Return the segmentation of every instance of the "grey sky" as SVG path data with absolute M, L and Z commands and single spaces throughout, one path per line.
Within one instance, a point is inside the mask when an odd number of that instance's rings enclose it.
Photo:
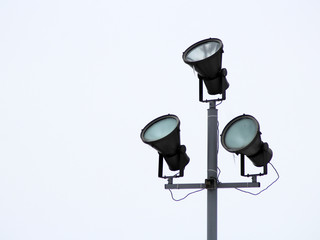
M 318 172 L 320 168 L 317 137 L 319 133 L 319 83 L 316 72 L 319 68 L 320 38 L 319 18 L 320 3 L 314 0 L 298 1 L 164 1 L 71 1 L 11 1 L 3 0 L 0 6 L 0 240 L 139 239 L 206 239 L 206 191 L 192 195 L 179 203 L 172 201 L 170 194 L 164 187 L 165 181 L 157 177 L 157 152 L 141 142 L 139 135 L 142 128 L 155 117 L 170 113 L 175 114 L 181 119 L 181 139 L 191 160 L 180 182 L 202 182 L 206 176 L 206 124 L 207 104 L 199 103 L 197 79 L 191 68 L 182 62 L 182 52 L 193 43 L 206 38 L 215 37 L 221 39 L 224 45 L 223 67 L 227 68 L 230 87 L 227 92 L 227 100 L 218 107 L 220 130 L 233 118 L 244 113 L 254 115 L 260 123 L 263 140 L 268 142 L 274 153 L 272 161 L 282 178 L 268 190 L 256 197 L 231 189 L 218 190 L 218 239 L 293 239 L 318 239 L 320 235 Z M 240 177 L 238 159 L 220 146 L 219 153 L 220 180 L 226 182 L 248 180 Z M 265 187 L 277 177 L 271 169 L 269 175 L 259 180 Z M 176 198 L 182 197 L 189 191 L 174 191 Z

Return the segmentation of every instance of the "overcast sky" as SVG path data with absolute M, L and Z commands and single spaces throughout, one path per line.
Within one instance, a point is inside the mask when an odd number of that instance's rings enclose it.
M 224 44 L 223 67 L 227 68 L 230 86 L 227 92 L 227 100 L 218 106 L 220 131 L 233 118 L 244 113 L 254 115 L 260 124 L 263 141 L 267 141 L 274 154 L 272 162 L 280 174 L 280 180 L 259 196 L 254 196 L 231 189 L 218 189 L 218 239 L 268 240 L 273 239 L 320 239 L 320 189 L 318 183 L 320 169 L 318 140 L 319 133 L 319 82 L 318 78 L 320 47 L 320 2 L 315 0 L 227 1 L 199 1 L 179 0 L 149 1 L 145 0 L 129 1 L 76 0 L 35 1 L 1 0 L 0 6 L 0 240 L 38 240 L 165 239 L 206 239 L 206 190 L 192 195 L 183 201 L 175 202 L 164 188 L 166 181 L 157 177 L 157 152 L 141 142 L 140 135 L 141 129 L 154 118 L 169 113 L 177 115 L 181 121 L 181 142 L 187 146 L 187 152 L 191 160 L 185 171 L 185 177 L 175 181 L 186 183 L 205 182 L 207 162 L 207 104 L 198 102 L 198 80 L 192 69 L 182 61 L 182 52 L 193 43 L 209 37 L 220 38 Z M 221 170 L 219 181 L 228 182 L 251 180 L 240 176 L 238 157 L 225 151 L 220 144 L 218 165 Z M 268 175 L 258 179 L 263 187 L 268 186 L 277 176 L 270 167 Z M 173 191 L 176 198 L 184 197 L 189 190 Z M 260 189 L 248 189 L 256 193 Z

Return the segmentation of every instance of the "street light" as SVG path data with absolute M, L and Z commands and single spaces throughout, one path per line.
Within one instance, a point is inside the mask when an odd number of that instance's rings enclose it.
M 169 113 L 168 115 L 161 116 L 153 120 L 144 127 L 141 132 L 140 136 L 143 142 L 149 145 L 158 151 L 159 155 L 159 177 L 162 177 L 162 158 L 164 158 L 168 166 L 171 171 L 175 171 L 180 170 L 180 177 L 183 176 L 183 172 L 185 167 L 189 162 L 190 160 L 186 153 L 186 147 L 180 144 L 180 121 L 178 117 Z
M 186 154 L 186 149 L 184 145 L 180 145 L 180 139 L 179 130 L 180 122 L 177 116 L 173 115 L 167 115 L 157 118 L 149 123 L 142 131 L 140 136 L 143 142 L 150 145 L 158 151 L 159 155 L 159 177 L 162 177 L 162 161 L 164 157 L 171 171 L 180 170 L 180 174 L 163 178 L 168 178 L 168 184 L 164 184 L 166 189 L 207 189 L 207 240 L 217 240 L 217 200 L 218 188 L 242 188 L 261 187 L 256 177 L 267 174 L 267 165 L 272 157 L 272 152 L 267 143 L 261 141 L 259 124 L 255 118 L 249 115 L 242 115 L 232 120 L 224 129 L 221 137 L 222 145 L 230 152 L 241 154 L 241 176 L 252 176 L 252 182 L 246 182 L 224 183 L 218 181 L 218 168 L 217 164 L 218 146 L 218 116 L 217 101 L 222 101 L 226 99 L 226 89 L 230 86 L 226 80 L 227 70 L 221 67 L 223 48 L 221 40 L 214 38 L 210 38 L 198 42 L 189 47 L 183 54 L 183 60 L 198 73 L 199 83 L 199 100 L 202 102 L 209 102 L 209 108 L 207 114 L 207 177 L 203 183 L 173 184 L 173 178 L 183 176 L 183 171 L 185 167 L 189 162 L 189 158 Z M 264 166 L 264 174 L 244 175 L 244 155 L 248 156 L 255 166 Z M 203 82 L 205 83 L 207 90 L 210 95 L 222 94 L 221 98 L 207 100 L 203 100 Z
M 250 159 L 255 166 L 259 167 L 266 166 L 270 161 L 272 157 L 272 150 L 269 148 L 268 143 L 262 142 L 261 137 L 260 127 L 258 121 L 254 117 L 249 115 L 244 114 L 231 120 L 226 126 L 223 131 L 221 135 L 221 142 L 223 147 L 228 151 L 232 153 L 240 154 L 245 155 Z
M 184 62 L 190 66 L 198 73 L 199 83 L 201 85 L 200 89 L 202 92 L 202 81 L 205 83 L 207 90 L 210 95 L 222 94 L 225 95 L 225 90 L 230 86 L 226 79 L 227 72 L 226 69 L 222 69 L 221 67 L 223 48 L 223 44 L 221 40 L 216 38 L 210 38 L 198 42 L 190 46 L 183 54 L 183 58 Z M 223 96 L 223 100 L 226 98 Z

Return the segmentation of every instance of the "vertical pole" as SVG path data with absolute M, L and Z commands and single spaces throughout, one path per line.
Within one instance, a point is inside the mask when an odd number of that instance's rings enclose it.
M 216 102 L 211 100 L 208 112 L 208 152 L 207 175 L 208 179 L 217 179 L 217 143 L 218 145 L 217 136 L 218 126 L 217 124 L 218 112 L 216 108 Z M 217 188 L 215 189 L 207 189 L 207 240 L 217 240 Z

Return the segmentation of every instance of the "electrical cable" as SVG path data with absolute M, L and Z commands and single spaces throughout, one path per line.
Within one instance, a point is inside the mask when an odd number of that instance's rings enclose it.
M 219 106 L 223 101 L 224 100 L 220 100 L 220 102 L 215 105 L 218 106 Z
M 269 162 L 269 163 L 272 167 L 276 173 L 277 174 L 277 178 L 270 184 L 264 189 L 257 193 L 254 193 L 247 191 L 237 188 L 235 188 L 236 190 L 246 193 L 256 196 L 265 191 L 266 190 L 276 182 L 280 177 L 279 173 L 278 172 L 274 166 Z
M 174 201 L 180 201 L 185 199 L 190 195 L 204 190 L 205 189 L 207 188 L 203 188 L 189 193 L 184 197 L 180 199 L 175 199 L 171 190 L 172 189 L 168 189 L 170 192 L 171 196 Z M 219 171 L 217 175 L 217 180 L 219 183 L 219 177 L 221 173 L 221 171 L 219 167 L 217 167 L 218 172 Z
M 217 168 L 219 171 L 217 175 L 217 182 L 219 182 L 219 177 L 221 173 L 221 171 L 219 167 L 217 165 Z
M 184 197 L 180 199 L 175 199 L 171 190 L 172 189 L 168 189 L 170 192 L 171 196 L 174 201 L 180 201 L 185 199 L 190 195 L 204 190 L 205 189 L 207 188 L 203 188 L 189 193 Z

